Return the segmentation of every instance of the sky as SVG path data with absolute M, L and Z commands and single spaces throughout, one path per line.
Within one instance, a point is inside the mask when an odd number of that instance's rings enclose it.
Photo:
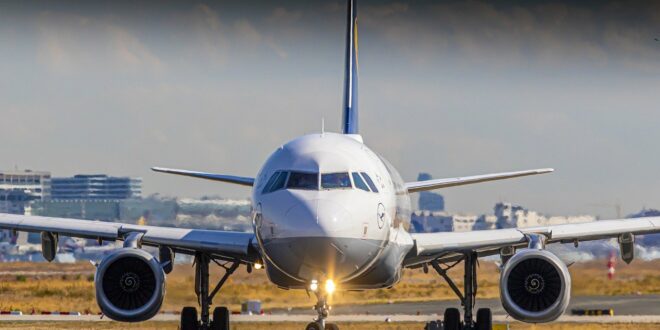
M 413 181 L 421 170 L 438 178 L 545 167 L 556 168 L 554 174 L 442 190 L 449 211 L 490 213 L 496 201 L 509 201 L 549 214 L 596 214 L 606 218 L 616 216 L 614 204 L 620 204 L 625 215 L 646 207 L 660 208 L 660 41 L 660 4 L 656 1 L 467 1 L 359 2 L 359 84 L 360 130 L 366 144 L 396 165 L 405 180 Z M 345 5 L 343 1 L 92 2 L 0 1 L 0 168 L 47 170 L 58 176 L 92 173 L 143 177 L 145 195 L 249 197 L 251 191 L 245 187 L 152 173 L 150 166 L 174 167 L 254 177 L 265 159 L 280 145 L 300 135 L 320 131 L 323 119 L 327 131 L 340 131 L 344 53 Z

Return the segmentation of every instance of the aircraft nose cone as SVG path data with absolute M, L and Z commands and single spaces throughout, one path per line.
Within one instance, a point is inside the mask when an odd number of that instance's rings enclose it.
M 338 203 L 332 200 L 316 199 L 300 204 L 294 207 L 287 212 L 285 217 L 296 222 L 300 227 L 295 229 L 305 232 L 304 236 L 315 237 L 336 236 L 349 233 L 345 232 L 352 227 L 351 216 L 350 212 Z
M 378 252 L 379 243 L 361 239 L 361 225 L 354 223 L 351 213 L 338 202 L 326 199 L 311 199 L 300 201 L 287 211 L 275 231 L 275 235 L 264 241 L 265 251 L 277 265 L 280 270 L 296 278 L 301 278 L 307 280 L 323 278 L 323 276 L 339 280 L 352 276 L 360 272 Z

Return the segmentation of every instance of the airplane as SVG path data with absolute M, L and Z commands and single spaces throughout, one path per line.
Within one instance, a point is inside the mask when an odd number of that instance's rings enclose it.
M 328 297 L 338 290 L 367 290 L 392 287 L 400 281 L 404 269 L 435 270 L 455 292 L 463 307 L 463 316 L 457 308 L 446 308 L 440 327 L 447 329 L 492 329 L 492 317 L 490 309 L 473 311 L 476 299 L 478 258 L 499 255 L 502 259 L 500 288 L 502 307 L 516 320 L 535 323 L 555 321 L 566 309 L 570 298 L 571 278 L 566 266 L 557 256 L 544 248 L 550 243 L 569 243 L 618 237 L 623 259 L 632 262 L 634 235 L 660 233 L 660 217 L 615 220 L 528 228 L 465 232 L 410 233 L 410 193 L 547 173 L 553 169 L 541 169 L 411 182 L 404 182 L 394 167 L 365 144 L 358 125 L 358 80 L 357 5 L 355 0 L 348 0 L 347 17 L 342 133 L 321 132 L 298 137 L 278 147 L 266 161 L 256 176 L 248 177 L 155 167 L 154 171 L 180 175 L 251 187 L 253 233 L 176 228 L 32 216 L 0 214 L 0 228 L 41 233 L 44 258 L 50 261 L 55 255 L 59 236 L 81 237 L 103 241 L 123 241 L 122 247 L 104 257 L 97 265 L 95 280 L 96 299 L 103 314 L 116 321 L 137 322 L 151 319 L 159 310 L 164 299 L 166 274 L 172 271 L 174 253 L 195 256 L 195 278 L 194 289 L 201 309 L 199 315 L 195 306 L 182 308 L 180 329 L 230 329 L 229 310 L 219 305 L 210 312 L 214 299 L 228 278 L 242 265 L 249 271 L 264 268 L 270 281 L 279 288 L 307 290 L 315 294 L 317 318 L 306 326 L 306 330 L 337 330 L 339 325 L 327 321 L 329 314 Z M 462 263 L 464 270 L 463 293 L 447 274 L 447 270 Z M 214 263 L 227 271 L 212 289 L 209 282 L 209 268 Z M 158 246 L 158 257 L 143 251 L 142 246 Z

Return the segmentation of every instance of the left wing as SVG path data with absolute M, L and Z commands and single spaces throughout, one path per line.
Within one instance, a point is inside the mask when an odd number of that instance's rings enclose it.
M 186 170 L 178 169 L 174 169 L 158 167 L 152 167 L 153 171 L 157 172 L 180 175 L 185 176 L 223 182 L 230 183 L 247 186 L 253 186 L 254 182 L 254 178 L 220 174 Z
M 145 245 L 170 247 L 179 253 L 190 254 L 197 252 L 205 252 L 220 258 L 237 259 L 250 262 L 258 259 L 259 255 L 253 244 L 255 245 L 254 234 L 238 232 L 146 226 L 109 222 L 47 217 L 6 214 L 0 214 L 0 228 L 17 231 L 36 232 L 46 232 L 66 236 L 112 241 L 126 239 L 130 234 L 137 233 L 141 234 L 141 243 Z
M 409 193 L 437 189 L 455 186 L 471 184 L 519 177 L 553 172 L 555 170 L 550 168 L 543 169 L 540 169 L 500 173 L 450 178 L 437 179 L 404 183 Z
M 521 247 L 526 246 L 529 234 L 541 234 L 548 238 L 546 243 L 586 241 L 617 237 L 623 234 L 639 235 L 644 234 L 660 233 L 660 217 L 649 217 L 621 220 L 605 220 L 576 224 L 569 224 L 512 229 L 485 230 L 481 231 L 461 232 L 413 233 L 414 247 L 404 261 L 404 266 L 413 267 L 437 259 L 450 260 L 467 251 L 476 251 L 480 257 L 498 253 L 501 248 L 510 246 L 515 247 Z

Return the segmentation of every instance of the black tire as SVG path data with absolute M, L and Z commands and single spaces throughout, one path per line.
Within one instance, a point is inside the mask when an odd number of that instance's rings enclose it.
M 456 308 L 448 308 L 445 310 L 443 322 L 444 330 L 460 330 L 461 328 L 460 311 Z
M 476 319 L 476 329 L 479 330 L 492 330 L 492 313 L 490 309 L 488 308 L 481 308 L 477 310 Z
M 310 323 L 306 326 L 306 330 L 323 330 L 317 323 L 313 322 L 311 323 Z
M 326 323 L 325 328 L 325 330 L 339 330 L 339 328 L 336 324 L 332 323 Z
M 229 311 L 226 307 L 222 306 L 220 307 L 216 307 L 213 312 L 213 319 L 211 325 L 211 330 L 230 330 L 230 315 Z
M 442 330 L 442 323 L 439 321 L 431 321 L 426 323 L 424 330 Z
M 180 327 L 181 330 L 198 330 L 198 325 L 199 327 L 197 316 L 197 311 L 195 307 L 184 307 L 182 310 L 180 322 L 181 322 Z

